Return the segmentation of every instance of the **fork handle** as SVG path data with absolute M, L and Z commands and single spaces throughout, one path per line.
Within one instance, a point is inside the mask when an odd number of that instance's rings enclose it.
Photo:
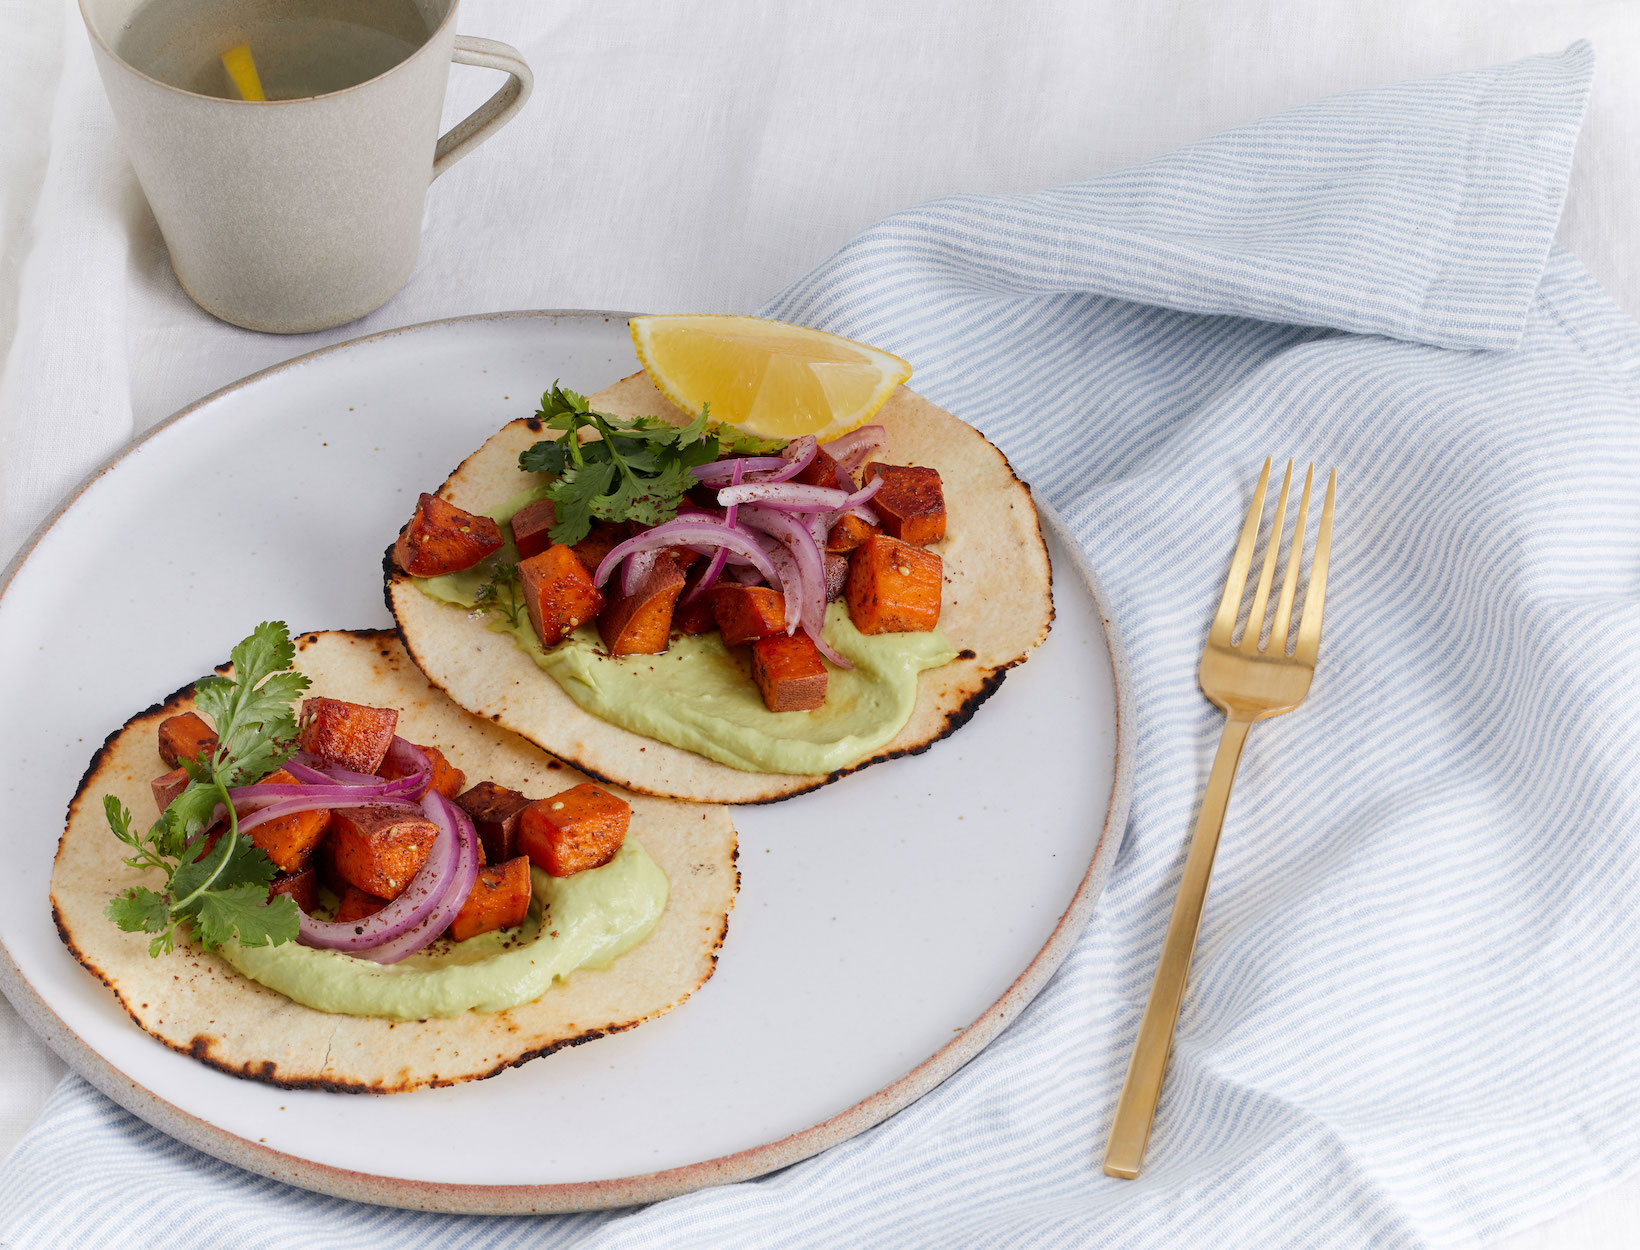
M 1158 966 L 1118 1103 L 1106 1151 L 1104 1171 L 1111 1176 L 1133 1179 L 1139 1174 L 1159 1097 L 1211 877 L 1214 860 L 1237 768 L 1252 720 L 1232 713 L 1226 721 L 1213 763 L 1162 948 Z

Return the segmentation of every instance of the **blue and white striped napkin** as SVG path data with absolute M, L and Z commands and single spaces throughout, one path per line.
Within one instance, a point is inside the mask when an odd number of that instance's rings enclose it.
M 1456 1246 L 1494 1238 L 1549 1214 L 1640 1167 L 1640 331 L 1552 240 L 1593 65 L 1581 43 L 1561 55 L 1330 100 L 1204 142 L 1140 168 L 1035 195 L 949 199 L 884 220 L 764 310 L 864 339 L 917 361 L 919 389 L 983 429 L 1068 520 L 1105 584 L 1131 657 L 1139 714 L 1137 791 L 1122 857 L 1087 934 L 1049 988 L 995 1045 L 927 1098 L 872 1132 L 778 1175 L 637 1210 L 540 1220 L 466 1219 L 363 1208 L 249 1176 L 168 1140 L 71 1077 L 0 1173 L 0 1235 L 11 1246 L 116 1244 L 132 1228 L 170 1228 L 178 1244 L 281 1247 L 474 1246 Z M 1321 670 L 1303 710 L 1260 727 L 1246 752 L 1144 1177 L 1133 1183 L 1104 1178 L 1097 1158 L 1131 1047 L 1221 719 L 1197 692 L 1194 672 L 1235 529 L 1266 453 L 1339 466 L 1340 494 Z

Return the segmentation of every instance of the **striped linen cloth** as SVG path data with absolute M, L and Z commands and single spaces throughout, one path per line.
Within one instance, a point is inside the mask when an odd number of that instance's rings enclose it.
M 1640 331 L 1552 239 L 1593 69 L 1583 44 L 1562 54 L 1324 102 L 1204 142 L 1140 168 L 1035 195 L 948 199 L 884 220 L 764 310 L 874 342 L 919 364 L 919 389 L 985 430 L 1064 517 L 1105 584 L 1130 657 L 1139 714 L 1137 792 L 1122 856 L 1087 933 L 1057 977 L 1000 1041 L 935 1092 L 877 1129 L 777 1175 L 632 1211 L 525 1220 L 443 1217 L 356 1206 L 244 1174 L 169 1140 L 70 1077 L 0 1174 L 0 1236 L 11 1246 L 126 1244 L 128 1229 L 153 1229 L 164 1244 L 234 1247 L 1278 1246 L 1457 1246 L 1489 1240 L 1545 1217 L 1640 1165 L 1640 402 Z M 1257 729 L 1245 756 L 1144 1177 L 1133 1183 L 1104 1178 L 1098 1163 L 1221 721 L 1195 688 L 1195 669 L 1237 526 L 1266 453 L 1339 466 L 1340 498 L 1320 671 L 1305 707 Z

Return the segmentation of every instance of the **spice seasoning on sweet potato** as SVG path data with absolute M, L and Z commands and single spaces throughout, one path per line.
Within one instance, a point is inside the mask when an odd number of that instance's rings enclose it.
M 828 675 L 815 644 L 806 634 L 786 635 L 782 633 L 758 640 L 752 644 L 752 675 L 769 710 L 774 713 L 816 709 L 824 704 Z
M 609 552 L 627 538 L 632 536 L 633 527 L 626 523 L 615 523 L 603 521 L 594 521 L 587 535 L 572 546 L 572 550 L 589 573 L 595 572 Z
M 879 528 L 850 513 L 845 513 L 834 524 L 827 538 L 826 552 L 845 554 L 852 551 L 868 538 L 882 532 Z
M 152 780 L 151 787 L 158 812 L 162 814 L 170 804 L 187 786 L 190 779 L 185 769 L 179 767 Z
M 467 812 L 477 832 L 487 863 L 498 864 L 514 857 L 520 816 L 531 801 L 521 793 L 490 781 L 483 781 L 456 797 L 455 802 Z
M 604 596 L 594 585 L 585 565 L 570 547 L 556 545 L 519 563 L 518 570 L 527 610 L 537 637 L 543 647 L 553 647 L 577 627 L 597 615 L 604 607 Z
M 556 523 L 556 508 L 551 500 L 543 499 L 526 505 L 513 514 L 509 523 L 515 545 L 520 560 L 536 555 L 553 545 L 550 536 L 550 530 Z
M 621 847 L 630 821 L 630 805 L 593 783 L 585 782 L 554 796 L 530 804 L 523 812 L 518 837 L 518 850 L 549 875 L 564 877 L 607 863 Z
M 493 519 L 471 513 L 431 494 L 420 494 L 416 510 L 394 545 L 394 558 L 399 567 L 413 576 L 430 577 L 451 573 L 472 567 L 501 547 L 503 541 L 499 527 Z
M 351 885 L 347 885 L 340 893 L 335 920 L 339 923 L 352 923 L 363 919 L 381 910 L 389 900 L 376 897 Z
M 168 768 L 176 769 L 184 759 L 195 760 L 202 752 L 215 750 L 218 744 L 217 736 L 206 721 L 195 713 L 189 712 L 167 718 L 161 722 L 158 732 L 158 751 Z
M 708 592 L 714 615 L 726 645 L 742 645 L 785 630 L 785 600 L 780 592 L 764 586 L 718 585 Z
M 925 466 L 902 466 L 871 462 L 865 468 L 864 485 L 881 476 L 883 485 L 871 501 L 871 507 L 880 516 L 883 530 L 904 542 L 917 546 L 925 546 L 943 539 L 946 528 L 946 510 L 939 470 Z
M 313 851 L 332 824 L 332 813 L 328 810 L 316 810 L 279 817 L 251 829 L 247 835 L 254 844 L 263 850 L 281 872 L 296 872 L 307 865 Z M 265 784 L 298 785 L 297 779 L 281 768 L 263 779 Z
M 939 621 L 943 583 L 943 565 L 939 555 L 882 534 L 863 543 L 852 555 L 845 592 L 852 621 L 860 633 L 923 632 L 933 630 Z
M 815 457 L 808 465 L 791 479 L 795 483 L 833 488 L 839 487 L 839 483 L 836 472 L 838 462 L 822 446 L 817 449 Z
M 532 888 L 529 857 L 520 855 L 505 862 L 482 869 L 461 908 L 448 926 L 447 936 L 456 941 L 463 941 L 476 935 L 522 924 L 528 912 Z
M 429 788 L 454 801 L 465 785 L 465 774 L 450 764 L 439 748 L 413 743 L 426 755 L 431 767 Z M 384 760 L 377 774 L 385 779 L 392 780 L 408 775 L 406 771 L 395 767 L 390 761 Z
M 419 808 L 407 804 L 376 807 L 335 809 L 327 843 L 335 873 L 345 882 L 386 900 L 397 897 L 427 860 L 438 830 Z
M 270 886 L 270 898 L 282 894 L 290 896 L 303 911 L 311 913 L 318 904 L 318 881 L 316 871 L 310 866 L 293 873 L 285 873 L 275 877 Z
M 320 756 L 333 763 L 358 772 L 374 774 L 381 765 L 393 738 L 398 718 L 397 710 L 372 707 L 324 697 L 304 699 L 300 720 L 299 743 L 301 749 Z
M 838 553 L 826 552 L 823 556 L 823 566 L 825 590 L 825 598 L 828 603 L 836 600 L 842 596 L 846 582 L 849 565 L 848 557 Z
M 673 611 L 684 584 L 684 575 L 675 562 L 665 557 L 656 561 L 651 571 L 629 596 L 620 590 L 618 577 L 609 583 L 614 589 L 613 597 L 599 617 L 599 631 L 609 655 L 656 654 L 666 650 L 670 639 Z

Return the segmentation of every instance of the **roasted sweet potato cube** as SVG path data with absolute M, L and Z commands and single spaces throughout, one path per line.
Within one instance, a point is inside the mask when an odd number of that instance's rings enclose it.
M 458 796 L 454 801 L 466 811 L 473 822 L 482 846 L 487 864 L 498 864 L 514 857 L 520 816 L 531 801 L 521 793 L 485 780 Z
M 185 769 L 179 767 L 152 780 L 151 786 L 157 809 L 162 814 L 170 804 L 187 786 L 190 779 Z
M 526 505 L 515 512 L 510 521 L 510 527 L 520 560 L 539 554 L 552 545 L 550 530 L 556 523 L 556 508 L 552 500 L 542 499 Z
M 351 885 L 346 885 L 340 893 L 335 919 L 339 923 L 352 923 L 363 919 L 381 910 L 389 900 L 376 897 Z
M 705 633 L 717 627 L 710 591 L 690 598 L 695 579 L 688 581 L 673 612 L 673 628 L 685 634 L 696 635 Z
M 431 779 L 428 787 L 453 800 L 462 790 L 465 785 L 465 774 L 450 764 L 439 748 L 412 743 L 426 755 L 431 767 Z M 395 767 L 391 760 L 385 759 L 378 769 L 378 775 L 385 779 L 392 780 L 408 775 L 406 770 Z
M 651 571 L 630 595 L 624 594 L 613 578 L 614 593 L 598 619 L 600 634 L 610 655 L 655 654 L 666 650 L 671 634 L 673 611 L 685 581 L 683 573 L 672 560 L 663 558 L 656 561 Z
M 294 873 L 307 866 L 313 851 L 330 827 L 332 818 L 330 810 L 317 810 L 280 817 L 251 829 L 248 835 L 252 842 L 263 850 L 281 872 Z M 281 769 L 263 778 L 265 784 L 300 785 L 295 777 Z
M 925 466 L 901 466 L 872 462 L 865 467 L 864 485 L 879 477 L 884 478 L 883 485 L 869 504 L 880 516 L 883 531 L 911 545 L 924 546 L 944 539 L 946 526 L 946 512 L 939 470 Z
M 834 488 L 839 486 L 836 470 L 838 462 L 822 447 L 818 448 L 814 460 L 790 480 L 797 483 Z
M 531 898 L 530 859 L 521 855 L 482 869 L 463 905 L 448 926 L 447 936 L 457 942 L 480 934 L 521 924 L 527 914 Z
M 394 544 L 394 559 L 399 568 L 413 576 L 430 577 L 451 573 L 472 567 L 501 547 L 503 541 L 498 524 L 491 518 L 471 513 L 424 491 L 420 496 L 415 512 Z
M 783 595 L 769 587 L 724 584 L 713 587 L 709 594 L 714 615 L 726 645 L 742 645 L 785 630 L 785 603 Z
M 531 803 L 523 812 L 516 848 L 550 876 L 565 877 L 607 863 L 621 847 L 632 813 L 629 804 L 595 784 L 587 781 L 552 797 Z
M 318 900 L 318 880 L 316 871 L 310 866 L 293 873 L 285 873 L 275 877 L 270 886 L 269 899 L 281 894 L 289 895 L 301 910 L 310 913 L 316 908 Z
M 861 634 L 932 631 L 939 622 L 943 582 L 941 556 L 882 534 L 866 541 L 852 554 L 845 592 L 852 621 Z
M 632 535 L 631 525 L 624 523 L 615 523 L 603 521 L 594 521 L 587 535 L 571 547 L 589 574 L 595 573 L 605 557 L 618 545 Z
M 823 556 L 825 595 L 827 602 L 835 601 L 842 596 L 847 577 L 849 565 L 848 557 L 840 553 L 826 552 Z
M 302 750 L 315 754 L 336 765 L 363 773 L 374 774 L 381 765 L 394 735 L 398 717 L 397 710 L 373 707 L 330 698 L 316 697 L 304 700 L 300 719 L 299 744 Z
M 570 547 L 556 545 L 518 564 L 519 574 L 531 622 L 542 647 L 552 647 L 580 625 L 596 616 L 604 606 L 604 596 L 594 585 L 586 567 Z
M 752 675 L 769 710 L 775 712 L 811 710 L 824 704 L 828 675 L 814 642 L 804 632 L 789 636 L 782 633 L 752 643 Z
M 827 552 L 845 554 L 852 551 L 868 538 L 883 531 L 849 512 L 838 518 L 829 532 L 826 545 Z
M 388 901 L 398 896 L 425 863 L 438 831 L 419 807 L 404 805 L 335 809 L 328 841 L 335 872 L 343 881 Z
M 158 732 L 158 747 L 160 756 L 168 768 L 175 769 L 185 760 L 197 759 L 201 753 L 215 750 L 218 744 L 216 734 L 202 718 L 192 711 L 167 718 L 161 722 Z

